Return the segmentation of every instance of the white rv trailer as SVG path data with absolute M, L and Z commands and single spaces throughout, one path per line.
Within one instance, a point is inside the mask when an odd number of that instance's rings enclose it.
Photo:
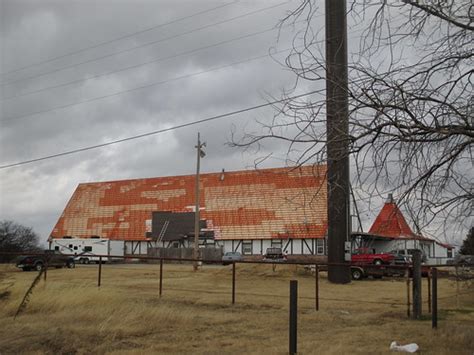
M 101 255 L 102 257 L 102 262 L 112 261 L 115 257 L 121 257 L 116 260 L 123 260 L 124 252 L 124 241 L 111 240 L 104 238 L 71 238 L 52 239 L 50 243 L 50 249 L 59 251 L 63 254 L 69 254 L 74 255 L 76 262 L 87 264 L 91 262 L 98 262 Z

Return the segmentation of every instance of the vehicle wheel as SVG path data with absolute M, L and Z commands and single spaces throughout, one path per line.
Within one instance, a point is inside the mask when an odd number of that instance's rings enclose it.
M 39 272 L 40 271 L 43 269 L 43 263 L 37 263 L 35 266 L 35 270 Z
M 84 264 L 89 264 L 89 262 L 90 262 L 88 258 L 83 258 L 85 259 L 82 259 Z
M 377 265 L 382 265 L 382 260 L 378 259 L 376 259 L 375 261 L 374 259 L 374 264 Z
M 351 272 L 353 281 L 354 280 L 361 280 L 363 278 L 363 274 L 361 270 L 359 269 L 352 269 Z

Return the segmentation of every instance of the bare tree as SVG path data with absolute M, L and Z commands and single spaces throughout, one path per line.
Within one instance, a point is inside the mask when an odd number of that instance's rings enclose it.
M 39 241 L 38 235 L 34 232 L 32 228 L 21 225 L 12 221 L 4 220 L 0 222 L 0 261 L 7 261 L 15 258 L 15 256 L 9 255 L 1 255 L 1 252 L 12 252 L 35 251 L 38 249 Z
M 412 214 L 418 229 L 422 229 L 438 218 L 471 226 L 473 213 L 473 144 L 474 140 L 473 119 L 473 87 L 474 59 L 473 32 L 474 6 L 469 0 L 395 1 L 383 1 L 353 0 L 349 7 L 349 76 L 350 144 L 353 186 L 363 189 L 368 199 L 393 191 Z M 232 145 L 243 147 L 257 147 L 268 139 L 278 139 L 287 143 L 287 158 L 298 164 L 325 162 L 326 157 L 326 106 L 324 84 L 326 69 L 324 59 L 324 44 L 322 40 L 323 22 L 318 14 L 323 12 L 317 0 L 304 0 L 280 22 L 280 29 L 289 24 L 297 28 L 291 53 L 287 56 L 284 65 L 292 70 L 296 77 L 293 88 L 283 93 L 284 103 L 275 106 L 276 112 L 271 122 L 263 125 L 261 132 L 246 132 L 239 136 L 234 132 Z M 290 95 L 313 90 L 322 89 L 308 99 L 289 100 Z

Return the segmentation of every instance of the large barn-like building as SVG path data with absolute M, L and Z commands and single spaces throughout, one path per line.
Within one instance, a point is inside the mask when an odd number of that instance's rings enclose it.
M 245 255 L 261 255 L 271 246 L 283 247 L 289 254 L 308 255 L 324 255 L 326 251 L 327 209 L 326 165 L 293 167 L 200 174 L 200 210 L 201 228 L 200 239 L 202 246 L 221 246 L 224 251 L 238 251 Z M 79 184 L 51 233 L 51 238 L 91 238 L 96 237 L 125 241 L 125 255 L 146 254 L 149 247 L 170 247 L 191 246 L 194 236 L 195 175 L 187 175 Z

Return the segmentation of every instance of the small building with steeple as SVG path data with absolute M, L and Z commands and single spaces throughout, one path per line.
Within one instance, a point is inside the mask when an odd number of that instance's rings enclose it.
M 433 264 L 445 264 L 447 260 L 453 257 L 454 247 L 449 245 L 424 236 L 420 233 L 415 233 L 409 225 L 394 199 L 392 194 L 389 194 L 387 200 L 367 233 L 352 233 L 353 248 L 367 248 L 376 253 L 383 253 L 394 252 L 407 255 L 412 254 L 413 250 L 417 249 L 422 251 L 423 259 L 426 263 Z

